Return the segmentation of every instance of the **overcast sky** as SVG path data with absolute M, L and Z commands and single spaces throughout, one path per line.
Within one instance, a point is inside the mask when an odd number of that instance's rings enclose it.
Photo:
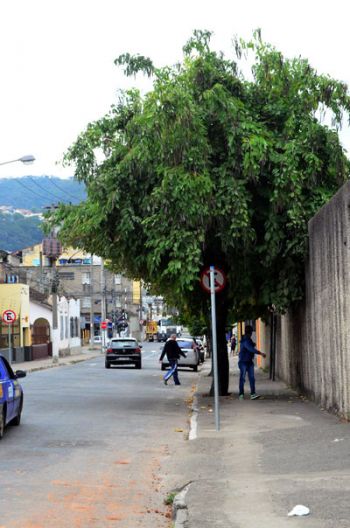
M 142 86 L 142 77 L 125 80 L 113 61 L 122 52 L 141 53 L 152 58 L 156 65 L 172 64 L 182 58 L 182 47 L 195 28 L 214 30 L 214 47 L 232 55 L 231 40 L 234 35 L 249 38 L 255 28 L 261 27 L 264 40 L 271 42 L 287 56 L 304 56 L 320 72 L 329 74 L 350 84 L 349 46 L 349 15 L 346 0 L 296 0 L 292 1 L 274 0 L 180 0 L 174 1 L 158 0 L 4 0 L 0 4 L 0 66 L 1 70 L 0 127 L 0 162 L 16 159 L 27 154 L 33 154 L 37 161 L 29 167 L 16 163 L 0 167 L 0 177 L 32 175 L 52 175 L 67 177 L 73 174 L 73 170 L 58 165 L 64 152 L 88 123 L 104 115 L 115 100 L 117 89 L 133 85 Z M 350 134 L 344 134 L 344 144 L 350 151 Z

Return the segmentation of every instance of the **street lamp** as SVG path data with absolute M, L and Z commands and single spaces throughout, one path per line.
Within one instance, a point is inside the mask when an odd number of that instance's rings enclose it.
M 35 157 L 32 155 L 25 155 L 20 158 L 4 162 L 0 162 L 0 165 L 3 165 L 17 162 L 21 162 L 26 165 L 32 164 L 35 160 Z

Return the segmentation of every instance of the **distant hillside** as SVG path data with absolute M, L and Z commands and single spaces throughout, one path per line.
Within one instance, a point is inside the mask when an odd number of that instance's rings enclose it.
M 35 211 L 40 211 L 45 207 L 61 202 L 68 203 L 70 202 L 74 204 L 81 202 L 85 197 L 85 186 L 72 178 L 68 179 L 63 179 L 55 177 L 44 176 L 40 177 L 30 176 L 20 178 L 8 178 L 0 179 L 0 205 L 12 206 L 17 209 L 29 209 Z
M 6 206 L 15 210 L 24 209 L 38 212 L 45 211 L 44 208 L 60 202 L 77 204 L 85 199 L 85 186 L 72 179 L 63 179 L 45 176 L 41 177 L 27 176 L 20 178 L 10 178 L 0 179 L 0 206 Z M 40 226 L 41 222 L 40 218 L 31 216 L 24 216 L 15 211 L 14 213 L 6 213 L 0 210 L 0 249 L 12 251 L 33 245 L 41 241 L 43 236 Z
M 40 226 L 41 226 L 41 220 L 37 217 L 26 217 L 16 213 L 14 214 L 4 214 L 0 212 L 0 249 L 8 251 L 12 251 L 24 248 L 35 244 L 41 242 L 44 236 Z

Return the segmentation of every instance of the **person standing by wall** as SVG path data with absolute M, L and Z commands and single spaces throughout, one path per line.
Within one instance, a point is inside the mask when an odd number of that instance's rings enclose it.
M 236 336 L 233 334 L 230 342 L 231 352 L 231 353 L 233 356 L 236 348 L 237 343 Z
M 159 360 L 161 363 L 165 355 L 166 355 L 170 366 L 170 370 L 163 377 L 164 382 L 165 386 L 172 375 L 176 386 L 181 384 L 178 377 L 178 373 L 177 368 L 178 360 L 181 356 L 186 357 L 186 355 L 181 349 L 176 341 L 176 334 L 172 334 L 168 340 L 165 344 L 160 357 Z
M 245 333 L 241 340 L 238 365 L 240 370 L 239 391 L 239 399 L 244 400 L 244 387 L 246 375 L 247 373 L 249 379 L 251 394 L 250 398 L 253 400 L 259 398 L 255 391 L 254 359 L 254 355 L 260 355 L 266 358 L 266 354 L 261 352 L 257 350 L 255 344 L 252 340 L 253 327 L 247 324 L 245 328 Z

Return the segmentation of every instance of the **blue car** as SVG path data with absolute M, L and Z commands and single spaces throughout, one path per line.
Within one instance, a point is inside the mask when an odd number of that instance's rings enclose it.
M 3 437 L 5 428 L 7 424 L 20 425 L 21 415 L 23 404 L 23 391 L 21 386 L 19 383 L 17 378 L 22 378 L 26 376 L 26 372 L 24 371 L 18 370 L 14 373 L 8 361 L 4 357 L 0 355 L 0 439 Z

